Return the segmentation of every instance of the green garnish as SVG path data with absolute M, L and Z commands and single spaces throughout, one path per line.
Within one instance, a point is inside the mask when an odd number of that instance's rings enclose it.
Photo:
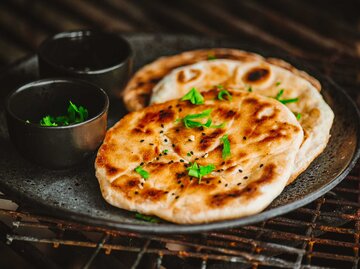
M 284 92 L 284 89 L 281 89 L 278 93 L 275 98 L 277 100 L 283 104 L 291 103 L 293 102 L 297 102 L 299 99 L 300 98 L 284 99 L 280 99 Z
M 228 136 L 226 133 L 220 140 L 223 145 L 222 156 L 223 159 L 227 159 L 226 158 L 231 156 L 230 145 L 229 138 L 228 140 Z
M 166 154 L 170 151 L 167 149 L 166 149 L 162 151 L 164 152 L 162 153 Z
M 198 165 L 195 161 L 194 163 L 190 163 L 190 166 L 186 169 L 189 171 L 188 174 L 190 176 L 195 177 L 199 179 L 199 183 L 201 183 L 201 181 L 202 177 L 209 174 L 215 169 L 215 165 L 211 164 L 204 166 Z
M 224 127 L 226 123 L 224 123 L 217 125 L 212 125 L 212 120 L 210 117 L 211 112 L 212 110 L 210 109 L 206 109 L 208 110 L 204 110 L 202 113 L 196 114 L 190 114 L 181 119 L 176 120 L 179 121 L 183 121 L 184 124 L 186 128 L 206 127 L 207 128 L 222 128 Z M 199 119 L 206 118 L 207 116 L 207 119 L 205 123 L 203 123 L 193 120 L 195 119 Z
M 192 156 L 191 152 L 187 152 L 187 156 L 191 157 Z
M 54 117 L 49 115 L 46 116 L 41 119 L 40 124 L 42 126 L 66 126 L 72 124 L 79 123 L 84 121 L 87 120 L 88 116 L 88 110 L 82 106 L 77 107 L 75 104 L 70 101 L 69 100 L 69 105 L 67 111 L 67 115 Z
M 222 89 L 218 94 L 218 96 L 217 96 L 219 100 L 225 100 L 231 101 L 232 100 L 232 96 L 226 89 Z M 226 98 L 227 99 L 224 99 L 223 95 L 224 96 L 225 94 Z
M 148 216 L 138 213 L 136 213 L 135 216 L 136 219 L 138 219 L 153 223 L 157 223 L 161 221 L 159 219 L 154 217 Z
M 136 172 L 141 175 L 142 178 L 147 179 L 148 179 L 150 175 L 149 172 L 148 172 L 141 168 L 143 167 L 139 166 L 135 168 L 135 172 Z
M 249 86 L 248 88 L 248 92 L 252 92 L 253 91 L 252 86 Z
M 302 113 L 294 112 L 293 112 L 296 117 L 297 120 L 300 120 L 302 115 L 300 114 Z
M 186 95 L 181 98 L 181 101 L 185 101 L 188 100 L 193 104 L 199 105 L 204 103 L 204 98 L 201 94 L 196 88 L 192 88 Z
M 211 60 L 216 60 L 217 58 L 216 59 L 215 55 L 211 54 L 209 54 L 207 59 L 210 61 Z
M 282 83 L 280 82 L 276 82 L 276 84 L 274 85 L 278 86 Z

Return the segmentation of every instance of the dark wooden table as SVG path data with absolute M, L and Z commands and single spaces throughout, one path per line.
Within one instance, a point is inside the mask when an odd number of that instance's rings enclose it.
M 12 0 L 0 0 L 0 73 L 11 63 L 27 55 L 35 53 L 38 46 L 46 37 L 60 31 L 88 28 L 124 33 L 133 32 L 175 33 L 195 34 L 220 37 L 229 36 L 258 45 L 278 49 L 304 60 L 330 77 L 347 90 L 360 107 L 360 1 L 356 0 L 339 1 L 331 0 L 303 0 L 299 1 L 289 0 L 205 0 L 184 0 L 178 1 L 158 0 Z M 4 244 L 4 240 L 0 240 L 0 267 L 29 268 L 30 264 L 12 253 Z M 354 248 L 354 257 L 359 261 L 359 234 L 357 234 L 357 248 Z M 352 177 L 359 177 L 359 169 L 352 172 Z M 6 231 L 6 227 L 0 224 L 0 233 Z M 360 195 L 360 184 L 358 190 L 354 189 L 354 194 Z M 71 268 L 80 268 L 74 262 Z M 77 252 L 79 257 L 86 252 Z M 62 252 L 55 254 L 60 257 Z M 6 205 L 7 208 L 15 205 Z M 69 251 L 66 257 L 70 257 Z

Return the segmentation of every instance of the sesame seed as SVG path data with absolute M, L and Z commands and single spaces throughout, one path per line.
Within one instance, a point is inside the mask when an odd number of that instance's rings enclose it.
M 182 110 L 182 108 L 179 108 L 179 112 L 183 111 Z
M 241 183 L 237 183 L 238 186 L 242 184 Z
M 180 179 L 178 182 L 177 180 L 177 184 L 181 184 L 181 183 Z
M 199 160 L 199 158 L 195 158 L 195 160 Z
M 181 130 L 178 128 L 174 130 L 177 132 L 179 132 Z
M 202 135 L 205 136 L 206 135 L 203 131 Z
M 168 191 L 163 192 L 166 194 L 170 192 Z
M 225 184 L 225 187 L 229 186 L 227 185 L 229 184 Z
M 172 144 L 172 147 L 175 147 L 175 144 Z
M 179 187 L 184 188 L 184 185 L 183 184 Z
M 144 139 L 143 139 L 139 141 L 141 142 L 140 143 L 144 142 Z
M 160 134 L 164 132 L 162 129 L 160 132 Z
M 208 184 L 211 182 L 208 180 L 205 182 Z
M 164 128 L 164 126 L 165 125 L 161 124 L 161 127 Z
M 243 140 L 246 140 L 247 139 L 245 135 L 243 138 Z
M 140 166 L 144 165 L 144 162 L 142 162 L 141 161 Z
M 149 145 L 153 146 L 154 144 L 153 143 L 149 143 Z
M 220 164 L 223 165 L 225 164 L 225 161 L 224 161 Z
M 138 191 L 135 191 L 136 196 L 138 193 Z
M 264 166 L 264 164 L 260 164 L 260 168 Z
M 168 109 L 171 109 L 172 107 L 172 105 L 168 106 Z
M 190 151 L 190 154 L 193 155 L 194 154 L 193 151 Z
M 221 180 L 219 180 L 218 183 L 221 183 Z
M 172 193 L 172 195 L 175 195 L 175 193 Z
M 141 186 L 144 186 L 144 184 L 145 183 L 141 182 Z
M 241 169 L 237 170 L 241 173 L 244 171 Z
M 244 176 L 243 179 L 248 179 L 248 176 Z
M 178 199 L 179 197 L 180 196 L 176 196 L 175 199 Z
M 164 139 L 164 142 L 168 142 L 168 140 L 166 139 Z
M 159 160 L 159 157 L 156 157 L 156 160 Z
M 184 162 L 184 160 L 182 159 L 180 159 L 180 162 Z

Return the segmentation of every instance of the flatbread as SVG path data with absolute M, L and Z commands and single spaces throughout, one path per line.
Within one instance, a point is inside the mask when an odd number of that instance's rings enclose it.
M 294 169 L 289 182 L 290 184 L 299 174 L 305 170 L 308 166 L 325 148 L 329 138 L 334 115 L 331 109 L 326 103 L 317 89 L 309 81 L 289 70 L 256 58 L 244 61 L 224 60 L 223 59 L 207 61 L 201 61 L 195 64 L 178 68 L 174 70 L 160 81 L 153 89 L 150 104 L 164 102 L 168 100 L 179 98 L 186 94 L 193 86 L 202 91 L 210 89 L 217 85 L 244 90 L 250 89 L 254 92 L 267 96 L 275 98 L 280 91 L 284 91 L 280 99 L 289 99 L 298 98 L 298 101 L 286 104 L 289 109 L 296 114 L 300 113 L 300 117 L 299 121 L 304 131 L 305 136 L 295 161 Z
M 153 87 L 164 77 L 170 73 L 173 69 L 184 66 L 196 63 L 209 58 L 226 59 L 238 60 L 242 62 L 251 62 L 255 60 L 259 60 L 276 65 L 290 71 L 297 76 L 301 77 L 308 81 L 319 91 L 321 90 L 321 85 L 317 80 L 305 72 L 299 70 L 288 63 L 282 60 L 274 58 L 265 58 L 257 54 L 235 49 L 223 48 L 214 48 L 212 49 L 204 49 L 189 51 L 174 55 L 161 57 L 158 59 L 144 66 L 134 74 L 123 91 L 122 96 L 125 105 L 128 111 L 135 111 L 145 107 L 149 104 L 149 102 Z
M 128 114 L 107 132 L 104 142 L 98 152 L 95 164 L 96 173 L 104 199 L 111 204 L 124 209 L 157 216 L 171 222 L 188 224 L 209 222 L 241 217 L 258 213 L 268 206 L 274 198 L 278 196 L 284 188 L 293 168 L 294 160 L 303 139 L 303 131 L 295 116 L 283 105 L 274 99 L 247 92 L 229 90 L 232 95 L 232 101 L 217 101 L 218 89 L 204 92 L 205 103 L 201 105 L 193 105 L 188 101 L 174 100 L 148 107 Z M 182 119 L 189 114 L 199 114 L 211 108 L 212 127 L 207 127 L 186 128 Z M 215 165 L 215 170 L 200 179 L 189 176 L 187 168 L 195 162 L 200 166 Z M 223 145 L 220 139 L 226 134 L 230 143 L 231 155 L 224 159 L 222 155 Z M 150 175 L 147 179 L 133 170 L 139 166 Z M 198 119 L 204 122 L 208 119 Z

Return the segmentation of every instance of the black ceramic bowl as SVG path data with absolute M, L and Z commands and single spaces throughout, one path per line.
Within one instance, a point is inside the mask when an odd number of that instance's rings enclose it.
M 125 84 L 128 80 L 132 69 L 132 50 L 130 44 L 123 38 L 119 35 L 115 34 L 85 30 L 80 31 L 72 31 L 59 33 L 49 38 L 42 43 L 38 49 L 39 69 L 40 76 L 43 78 L 56 77 L 72 77 L 85 80 L 97 85 L 112 95 L 119 95 Z
M 79 163 L 94 152 L 99 147 L 106 133 L 107 121 L 107 115 L 109 104 L 108 96 L 102 89 L 94 85 L 80 80 L 60 79 L 44 79 L 27 84 L 19 88 L 10 94 L 6 100 L 6 113 L 8 129 L 10 137 L 14 145 L 23 156 L 32 161 L 49 168 L 58 169 L 66 168 Z M 76 105 L 85 107 L 88 111 L 88 117 L 86 121 L 66 126 L 46 127 L 40 125 L 40 121 L 43 117 L 48 115 L 57 116 L 66 114 L 70 99 Z

